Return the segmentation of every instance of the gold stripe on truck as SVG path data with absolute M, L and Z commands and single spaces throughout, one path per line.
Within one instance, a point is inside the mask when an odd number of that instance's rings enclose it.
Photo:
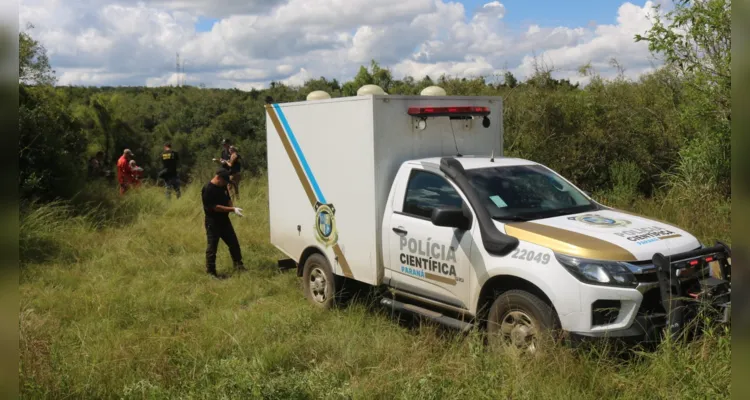
M 567 230 L 531 222 L 505 224 L 506 233 L 519 239 L 549 248 L 554 251 L 571 256 L 600 260 L 625 261 L 637 261 L 636 257 L 629 251 L 617 245 L 601 239 Z
M 285 150 L 302 185 L 311 205 L 314 210 L 317 199 L 307 178 L 278 118 L 272 105 L 266 105 L 265 107 L 277 132 Z M 341 249 L 338 243 L 333 246 L 334 252 L 345 276 L 349 278 L 354 278 L 348 262 Z

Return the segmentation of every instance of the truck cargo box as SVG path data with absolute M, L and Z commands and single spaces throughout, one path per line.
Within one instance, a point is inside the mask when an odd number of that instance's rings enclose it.
M 383 212 L 396 172 L 403 162 L 420 158 L 464 154 L 501 156 L 503 148 L 502 98 L 496 97 L 362 95 L 350 97 L 266 105 L 267 137 L 268 193 L 271 243 L 296 262 L 308 248 L 315 247 L 326 255 L 335 273 L 374 285 L 380 284 L 383 276 L 383 263 L 380 248 Z M 488 127 L 483 117 L 452 119 L 444 115 L 447 109 L 442 109 L 442 116 L 432 117 L 439 106 L 454 110 L 469 106 L 489 108 Z

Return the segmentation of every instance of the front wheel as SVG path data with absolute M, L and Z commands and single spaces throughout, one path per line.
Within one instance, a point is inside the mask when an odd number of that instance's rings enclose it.
M 556 313 L 552 307 L 531 293 L 520 290 L 509 290 L 496 298 L 489 311 L 487 326 L 490 345 L 508 344 L 521 350 L 533 353 L 538 350 L 542 341 L 549 338 L 558 326 Z
M 334 306 L 336 295 L 336 282 L 335 277 L 328 262 L 325 257 L 319 254 L 312 254 L 306 261 L 303 268 L 303 289 L 305 296 L 309 302 L 318 307 L 325 309 L 329 309 Z

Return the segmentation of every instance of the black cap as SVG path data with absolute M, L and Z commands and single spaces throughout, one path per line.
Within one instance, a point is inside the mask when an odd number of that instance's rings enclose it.
M 171 142 L 165 142 L 164 145 L 164 147 L 170 147 L 172 146 Z
M 222 167 L 222 168 L 217 169 L 216 174 L 216 176 L 218 176 L 227 181 L 230 179 L 230 175 L 231 175 L 230 171 Z
M 222 144 L 231 144 L 231 141 L 228 139 L 226 138 L 222 140 Z

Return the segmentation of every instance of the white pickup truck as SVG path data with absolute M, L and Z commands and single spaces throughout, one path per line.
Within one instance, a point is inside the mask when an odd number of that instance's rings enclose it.
M 308 101 L 266 105 L 270 228 L 271 242 L 290 258 L 279 263 L 296 268 L 303 281 L 303 290 L 311 303 L 327 308 L 336 303 L 343 282 L 350 278 L 382 289 L 382 303 L 395 310 L 413 313 L 459 329 L 484 326 L 492 337 L 521 346 L 531 346 L 542 331 L 561 330 L 577 335 L 628 337 L 639 341 L 656 340 L 665 327 L 677 335 L 696 313 L 698 300 L 706 300 L 728 322 L 730 303 L 730 248 L 720 243 L 707 248 L 689 233 L 672 225 L 605 207 L 549 168 L 528 160 L 503 157 L 502 99 L 497 97 L 426 96 L 391 96 L 378 93 L 331 99 L 324 95 Z

